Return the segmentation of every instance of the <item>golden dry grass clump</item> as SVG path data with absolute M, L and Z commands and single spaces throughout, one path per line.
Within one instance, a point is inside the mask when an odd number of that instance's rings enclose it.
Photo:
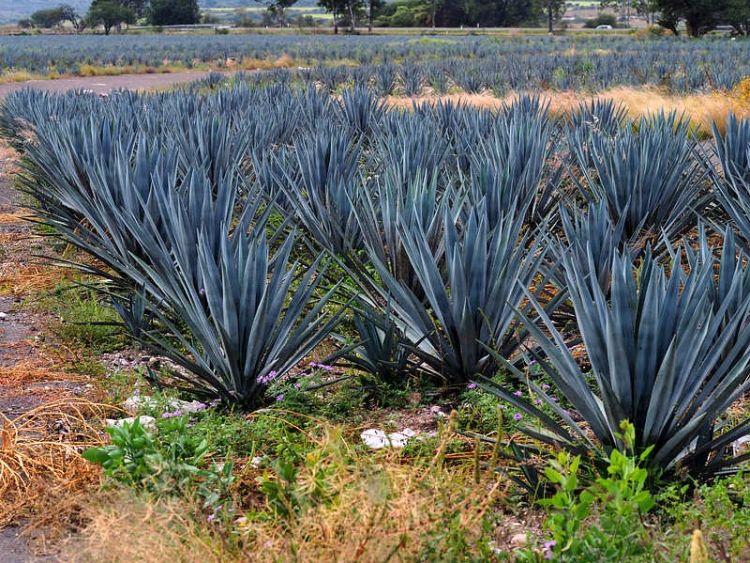
M 666 94 L 658 88 L 637 88 L 621 87 L 593 95 L 577 92 L 546 92 L 541 95 L 542 100 L 548 103 L 552 114 L 558 116 L 568 115 L 582 104 L 590 102 L 595 99 L 610 100 L 623 105 L 627 110 L 628 116 L 634 120 L 661 112 L 669 113 L 673 111 L 690 118 L 692 125 L 707 134 L 711 132 L 711 123 L 716 123 L 722 133 L 730 111 L 739 117 L 747 117 L 750 113 L 750 78 L 730 93 L 720 92 L 682 96 Z M 439 101 L 465 104 L 472 107 L 483 108 L 493 111 L 498 110 L 504 103 L 511 104 L 517 97 L 517 93 L 504 98 L 499 98 L 489 94 L 471 94 L 457 93 L 443 96 L 410 98 L 391 96 L 386 99 L 386 103 L 391 107 L 407 109 L 424 103 L 435 104 Z
M 99 482 L 100 470 L 80 457 L 80 452 L 89 447 L 101 445 L 103 441 L 101 430 L 105 412 L 110 407 L 78 399 L 68 399 L 42 405 L 12 420 L 0 412 L 0 527 L 33 513 L 40 516 L 35 520 L 34 525 L 49 524 L 62 518 L 66 511 L 61 505 L 68 504 L 73 494 Z
M 480 536 L 485 515 L 505 491 L 506 481 L 498 480 L 495 473 L 477 480 L 472 463 L 453 464 L 443 459 L 440 448 L 436 457 L 423 464 L 406 463 L 391 451 L 363 452 L 351 446 L 338 427 L 324 427 L 316 439 L 317 447 L 307 454 L 300 465 L 294 484 L 295 493 L 303 499 L 287 514 L 274 513 L 257 491 L 259 481 L 279 478 L 269 471 L 262 475 L 248 465 L 238 478 L 237 489 L 256 491 L 245 504 L 246 516 L 241 511 L 209 521 L 198 504 L 172 499 L 155 501 L 125 493 L 115 501 L 97 502 L 86 509 L 87 528 L 71 540 L 63 551 L 65 561 L 108 563 L 122 562 L 161 563 L 166 560 L 194 563 L 254 561 L 313 563 L 344 562 L 378 563 L 390 560 L 409 561 L 443 541 L 451 524 L 464 533 L 469 545 Z

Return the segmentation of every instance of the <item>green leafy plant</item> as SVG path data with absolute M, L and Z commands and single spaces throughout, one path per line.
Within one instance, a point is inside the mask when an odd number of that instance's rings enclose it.
M 712 560 L 741 561 L 747 556 L 750 545 L 746 532 L 750 527 L 750 481 L 746 472 L 741 472 L 736 475 L 699 486 L 688 500 L 682 493 L 673 498 L 667 498 L 660 500 L 671 520 L 673 529 L 682 533 L 683 540 L 674 547 L 670 555 L 675 559 L 684 558 L 688 551 L 690 534 L 697 528 L 701 529 L 707 551 L 712 556 Z
M 106 429 L 111 438 L 111 444 L 85 450 L 81 455 L 84 459 L 102 466 L 105 475 L 125 485 L 160 495 L 188 495 L 194 491 L 203 499 L 207 507 L 214 509 L 226 502 L 227 492 L 233 480 L 232 471 L 233 465 L 230 461 L 220 466 L 205 467 L 209 448 L 207 440 L 187 427 L 187 416 L 176 416 L 160 421 L 161 436 L 154 438 L 148 429 L 140 422 L 140 418 Z
M 141 423 L 138 417 L 131 423 L 126 422 L 121 425 L 105 429 L 112 439 L 112 444 L 85 450 L 81 455 L 84 459 L 102 466 L 105 475 L 128 485 L 141 485 L 154 474 L 149 458 L 157 455 L 156 445 L 151 435 Z
M 537 500 L 540 505 L 549 507 L 551 512 L 545 523 L 545 527 L 552 535 L 552 539 L 544 543 L 542 552 L 527 549 L 517 556 L 516 561 L 537 561 L 543 558 L 563 562 L 596 561 L 631 561 L 647 552 L 648 535 L 640 517 L 648 512 L 656 502 L 646 487 L 649 476 L 648 471 L 642 467 L 651 452 L 649 448 L 637 455 L 631 452 L 635 441 L 635 427 L 625 420 L 621 425 L 622 433 L 620 437 L 630 452 L 624 453 L 614 449 L 607 460 L 607 476 L 600 477 L 583 490 L 579 490 L 578 474 L 581 460 L 580 456 L 572 456 L 566 452 L 560 452 L 544 470 L 547 479 L 557 487 L 557 492 L 550 498 Z

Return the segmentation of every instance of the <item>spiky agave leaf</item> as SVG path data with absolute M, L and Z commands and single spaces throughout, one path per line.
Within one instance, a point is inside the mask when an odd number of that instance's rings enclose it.
M 481 141 L 478 147 L 471 154 L 471 168 L 468 180 L 469 192 L 474 203 L 485 197 L 491 229 L 495 226 L 501 217 L 510 213 L 524 217 L 532 227 L 538 226 L 556 206 L 556 192 L 554 183 L 545 183 L 546 170 L 555 148 L 552 138 L 553 123 L 548 116 L 546 106 L 537 99 L 524 96 L 510 106 L 505 106 L 503 111 L 497 118 L 491 135 Z
M 750 419 L 742 421 L 728 432 L 718 432 L 715 425 L 720 417 L 750 386 L 750 327 L 746 322 L 750 307 L 745 268 L 723 269 L 724 280 L 715 282 L 715 260 L 696 262 L 688 273 L 683 270 L 678 259 L 670 274 L 647 254 L 642 266 L 635 270 L 629 257 L 616 254 L 613 258 L 611 296 L 609 300 L 595 278 L 575 268 L 564 259 L 566 277 L 577 320 L 591 365 L 591 373 L 584 373 L 543 310 L 536 306 L 544 330 L 524 314 L 524 323 L 546 357 L 532 353 L 559 392 L 585 420 L 596 442 L 538 387 L 532 385 L 533 392 L 544 400 L 558 417 L 545 416 L 534 405 L 483 379 L 482 386 L 540 420 L 544 431 L 528 428 L 526 432 L 551 444 L 582 447 L 594 452 L 625 448 L 617 434 L 621 421 L 628 420 L 635 426 L 639 452 L 653 446 L 649 462 L 653 470 L 669 473 L 684 470 L 698 477 L 709 476 L 742 460 L 723 455 L 731 441 L 750 432 Z M 723 287 L 719 292 L 709 290 L 717 283 Z M 717 302 L 716 294 L 724 296 Z
M 489 228 L 484 202 L 479 203 L 462 229 L 458 227 L 448 205 L 442 204 L 444 231 L 443 239 L 444 257 L 439 260 L 431 248 L 423 225 L 418 221 L 400 225 L 401 241 L 424 294 L 423 300 L 396 279 L 383 264 L 374 259 L 373 264 L 392 298 L 395 313 L 403 324 L 405 333 L 415 344 L 415 351 L 421 359 L 451 383 L 467 382 L 477 373 L 493 376 L 498 368 L 498 363 L 486 349 L 487 345 L 496 347 L 504 357 L 509 357 L 524 339 L 516 333 L 516 307 L 520 307 L 525 295 L 524 288 L 535 286 L 540 292 L 551 279 L 545 261 L 546 253 L 538 239 L 532 240 L 528 233 L 521 237 L 522 218 L 504 218 L 494 230 Z M 551 307 L 565 294 L 561 291 Z
M 201 233 L 197 238 L 197 262 L 191 262 L 196 256 L 192 233 L 180 238 L 187 246 L 172 247 L 154 239 L 150 264 L 142 264 L 149 276 L 149 284 L 162 292 L 165 313 L 159 313 L 160 319 L 178 340 L 181 346 L 174 345 L 160 332 L 148 331 L 146 341 L 191 373 L 174 375 L 183 382 L 183 389 L 198 396 L 218 396 L 249 409 L 260 405 L 271 380 L 284 375 L 308 354 L 333 330 L 343 309 L 329 314 L 328 309 L 337 287 L 317 296 L 321 278 L 321 256 L 301 274 L 297 263 L 291 262 L 290 255 L 297 241 L 296 234 L 289 235 L 275 255 L 270 255 L 268 243 L 262 229 L 225 235 L 217 248 L 211 248 Z M 203 230 L 193 225 L 184 225 L 184 229 Z
M 266 166 L 264 172 L 273 183 L 272 191 L 283 192 L 283 205 L 279 208 L 293 224 L 303 229 L 309 240 L 316 248 L 327 250 L 333 255 L 344 256 L 361 248 L 361 234 L 357 226 L 351 204 L 359 183 L 358 163 L 361 147 L 360 143 L 348 136 L 334 130 L 330 124 L 319 122 L 320 127 L 315 132 L 297 139 L 293 152 L 282 151 L 270 160 L 286 158 L 285 162 L 279 161 L 277 165 Z M 281 172 L 281 177 L 273 172 Z
M 703 185 L 705 174 L 696 150 L 689 122 L 673 113 L 668 115 L 660 114 L 654 117 L 641 119 L 636 130 L 627 126 L 614 136 L 604 131 L 576 139 L 572 151 L 582 179 L 576 174 L 570 174 L 580 194 L 590 203 L 605 201 L 611 218 L 615 224 L 623 221 L 623 236 L 631 248 L 645 248 L 647 242 L 661 243 L 664 239 L 674 241 L 694 227 L 697 214 L 703 212 L 708 198 Z
M 353 309 L 353 323 L 359 339 L 357 344 L 344 349 L 341 355 L 348 365 L 372 376 L 377 382 L 386 384 L 399 389 L 405 389 L 412 378 L 420 372 L 420 364 L 412 358 L 410 347 L 390 310 L 390 305 L 386 305 L 386 314 L 382 317 L 378 311 L 365 302 Z

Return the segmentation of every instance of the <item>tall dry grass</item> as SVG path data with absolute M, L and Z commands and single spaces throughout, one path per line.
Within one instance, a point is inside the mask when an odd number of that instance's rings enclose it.
M 453 527 L 461 531 L 463 544 L 468 551 L 475 549 L 474 543 L 483 533 L 484 518 L 505 491 L 507 483 L 494 473 L 478 478 L 472 463 L 452 464 L 444 460 L 441 447 L 434 458 L 423 464 L 406 463 L 391 452 L 364 452 L 352 446 L 338 428 L 325 428 L 317 447 L 305 456 L 292 487 L 295 509 L 287 514 L 277 513 L 263 503 L 263 495 L 258 492 L 258 480 L 279 478 L 268 471 L 264 477 L 253 471 L 247 472 L 238 486 L 251 501 L 246 510 L 207 521 L 196 504 L 177 500 L 153 501 L 143 497 L 125 496 L 98 502 L 86 510 L 87 526 L 83 533 L 70 540 L 63 553 L 64 560 L 73 563 L 158 563 L 177 561 L 188 563 L 281 562 L 312 563 L 383 563 L 387 561 L 421 561 L 421 553 L 437 554 L 454 546 L 447 531 Z
M 750 116 L 750 105 L 740 94 L 719 92 L 707 94 L 695 94 L 684 96 L 669 95 L 656 88 L 630 88 L 622 87 L 593 95 L 573 92 L 544 92 L 540 97 L 548 104 L 552 114 L 558 116 L 568 115 L 583 103 L 590 102 L 595 99 L 610 100 L 623 105 L 627 110 L 628 116 L 634 120 L 663 111 L 668 112 L 674 111 L 689 117 L 693 127 L 699 127 L 704 134 L 710 134 L 711 123 L 715 123 L 723 134 L 729 112 L 741 117 Z M 414 98 L 390 97 L 386 100 L 389 106 L 409 109 L 415 104 L 436 104 L 439 100 L 465 104 L 475 107 L 496 111 L 505 103 L 512 103 L 519 95 L 514 94 L 502 99 L 486 94 L 449 94 L 451 95 L 433 97 L 429 96 Z
M 0 528 L 12 522 L 26 521 L 28 525 L 24 533 L 36 549 L 44 552 L 49 543 L 53 543 L 77 528 L 83 499 L 100 482 L 101 470 L 80 458 L 80 452 L 87 447 L 97 446 L 103 443 L 101 429 L 104 416 L 109 407 L 77 399 L 69 399 L 45 404 L 12 419 L 0 413 Z

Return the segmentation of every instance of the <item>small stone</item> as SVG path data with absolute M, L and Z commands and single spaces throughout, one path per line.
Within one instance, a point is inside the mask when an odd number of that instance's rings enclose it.
M 109 427 L 121 427 L 126 423 L 132 425 L 136 419 L 140 422 L 141 426 L 149 430 L 153 430 L 156 428 L 155 423 L 155 418 L 148 416 L 143 415 L 136 417 L 130 417 L 119 419 L 106 419 L 106 425 Z
M 377 449 L 387 447 L 389 443 L 387 435 L 384 431 L 375 429 L 369 429 L 362 432 L 361 437 L 364 443 L 370 448 Z
M 513 535 L 510 539 L 510 543 L 511 547 L 515 549 L 519 549 L 525 547 L 528 541 L 527 534 L 525 533 L 518 533 Z
M 390 447 L 397 449 L 401 449 L 407 444 L 409 440 L 415 437 L 417 433 L 411 429 L 407 428 L 399 432 L 395 432 L 388 434 L 381 430 L 373 429 L 369 429 L 362 432 L 361 437 L 364 443 L 369 447 L 375 449 Z
M 0 312 L 0 321 L 2 321 L 6 320 L 7 316 L 7 314 L 2 312 Z

